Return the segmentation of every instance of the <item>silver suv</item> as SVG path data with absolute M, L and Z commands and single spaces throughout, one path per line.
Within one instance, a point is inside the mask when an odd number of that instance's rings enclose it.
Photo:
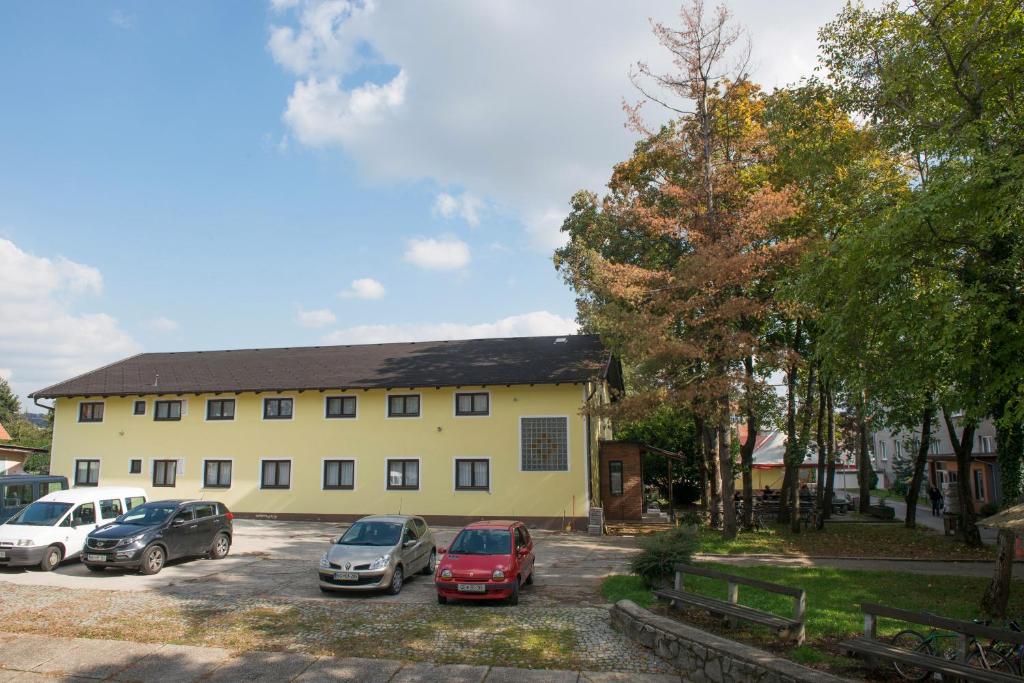
M 324 592 L 343 590 L 363 591 L 385 589 L 392 595 L 399 594 L 406 577 L 419 572 L 425 575 L 432 575 L 436 565 L 436 545 L 432 532 L 421 517 L 398 515 L 365 517 L 354 523 L 321 557 L 319 571 L 319 588 Z

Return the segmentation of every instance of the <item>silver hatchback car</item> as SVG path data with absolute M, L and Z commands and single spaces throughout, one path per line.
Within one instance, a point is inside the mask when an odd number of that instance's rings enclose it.
M 399 593 L 406 577 L 418 572 L 432 576 L 436 566 L 436 544 L 432 532 L 421 517 L 400 515 L 365 516 L 353 524 L 342 536 L 335 540 L 330 549 L 322 555 L 318 572 L 320 591 L 327 592 L 343 590 L 360 591 L 386 589 L 392 596 Z

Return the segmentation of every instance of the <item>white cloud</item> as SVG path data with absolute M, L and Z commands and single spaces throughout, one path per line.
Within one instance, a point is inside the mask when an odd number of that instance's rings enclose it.
M 380 343 L 404 341 L 423 341 L 528 336 L 544 336 L 575 333 L 578 327 L 575 321 L 547 311 L 537 311 L 503 318 L 494 322 L 472 324 L 447 322 L 357 326 L 334 331 L 323 337 L 323 343 L 330 344 Z
M 330 325 L 336 322 L 336 316 L 328 309 L 323 309 L 305 310 L 301 309 L 297 312 L 296 321 L 300 326 L 312 328 L 318 328 Z
M 470 249 L 466 243 L 452 236 L 443 236 L 439 238 L 415 238 L 408 240 L 404 258 L 408 262 L 425 269 L 432 270 L 460 270 L 470 263 Z
M 147 326 L 151 331 L 162 333 L 168 333 L 178 330 L 180 326 L 176 321 L 163 316 L 159 316 L 148 321 Z
M 626 77 L 631 64 L 644 59 L 655 69 L 668 69 L 670 56 L 653 37 L 648 18 L 677 25 L 680 0 L 563 0 L 557 3 L 544 0 L 346 2 L 341 0 L 306 0 L 276 15 L 268 43 L 275 60 L 298 77 L 284 118 L 299 142 L 310 147 L 339 146 L 368 174 L 383 180 L 431 179 L 442 187 L 459 187 L 522 218 L 532 245 L 548 250 L 558 239 L 552 228 L 567 212 L 571 193 L 583 187 L 599 191 L 610 177 L 612 166 L 629 155 L 636 135 L 625 129 L 621 101 L 641 99 Z M 769 90 L 810 74 L 815 64 L 817 27 L 841 11 L 842 1 L 791 0 L 784 11 L 761 0 L 735 0 L 729 4 L 737 19 L 751 29 L 754 45 L 753 76 Z M 402 74 L 401 106 L 374 105 L 375 115 L 355 119 L 349 100 L 368 83 L 398 91 L 393 82 L 376 76 L 387 66 Z M 646 108 L 651 120 L 664 120 L 666 113 L 653 105 Z M 552 211 L 558 219 L 540 220 Z M 373 101 L 388 99 L 376 93 Z
M 385 287 L 378 281 L 372 278 L 362 278 L 353 280 L 349 288 L 339 293 L 339 296 L 343 298 L 354 298 L 372 300 L 382 299 L 386 293 Z
M 447 193 L 439 193 L 436 198 L 433 208 L 435 214 L 446 219 L 451 219 L 457 215 L 472 227 L 478 226 L 480 222 L 479 212 L 483 206 L 483 202 L 475 196 L 469 193 L 464 193 L 457 197 Z
M 97 269 L 62 257 L 48 258 L 27 253 L 9 240 L 0 239 L 0 327 L 0 355 L 9 374 L 17 380 L 11 383 L 15 391 L 24 398 L 30 392 L 93 369 L 104 364 L 138 352 L 141 347 L 119 324 L 116 319 L 105 313 L 79 313 L 73 305 L 79 297 L 99 295 L 103 288 L 102 275 Z
M 135 26 L 135 20 L 134 16 L 125 13 L 115 8 L 108 16 L 110 23 L 119 28 L 125 30 L 132 30 Z

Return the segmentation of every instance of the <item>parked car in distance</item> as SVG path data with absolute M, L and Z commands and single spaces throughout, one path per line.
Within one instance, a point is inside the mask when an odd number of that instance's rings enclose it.
M 437 556 L 435 539 L 426 522 L 421 517 L 395 515 L 391 516 L 367 516 L 355 522 L 321 557 L 319 571 L 319 588 L 324 592 L 352 590 L 359 591 L 384 589 L 393 596 L 401 591 L 405 578 L 418 572 L 428 575 L 433 574 Z
M 207 556 L 213 559 L 222 559 L 229 553 L 233 535 L 233 515 L 222 502 L 200 500 L 165 500 L 151 502 L 137 507 L 89 534 L 82 560 L 89 570 L 98 572 L 110 567 L 136 569 L 143 574 L 151 575 L 159 572 L 169 560 L 185 557 Z
M 144 489 L 133 487 L 84 487 L 50 493 L 28 505 L 0 527 L 0 566 L 26 566 L 37 565 L 44 571 L 52 571 L 61 561 L 81 555 L 88 535 L 99 524 L 113 520 L 126 511 L 147 502 Z
M 533 583 L 535 558 L 532 539 L 525 525 L 520 522 L 499 520 L 477 522 L 462 528 L 449 547 L 440 549 L 441 557 L 435 578 L 438 603 L 445 604 L 451 599 L 492 600 L 503 599 L 512 605 L 518 604 L 520 585 Z
M 52 492 L 68 489 L 68 482 L 65 476 L 45 475 L 13 474 L 15 475 L 0 475 L 0 523 L 5 522 L 27 505 Z

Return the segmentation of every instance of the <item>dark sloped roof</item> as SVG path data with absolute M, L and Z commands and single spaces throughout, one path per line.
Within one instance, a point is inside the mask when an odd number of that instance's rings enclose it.
M 41 398 L 76 396 L 325 389 L 488 385 L 577 382 L 604 377 L 621 388 L 621 373 L 618 365 L 596 335 L 569 335 L 562 337 L 532 337 L 313 347 L 140 354 L 37 391 L 29 396 Z

